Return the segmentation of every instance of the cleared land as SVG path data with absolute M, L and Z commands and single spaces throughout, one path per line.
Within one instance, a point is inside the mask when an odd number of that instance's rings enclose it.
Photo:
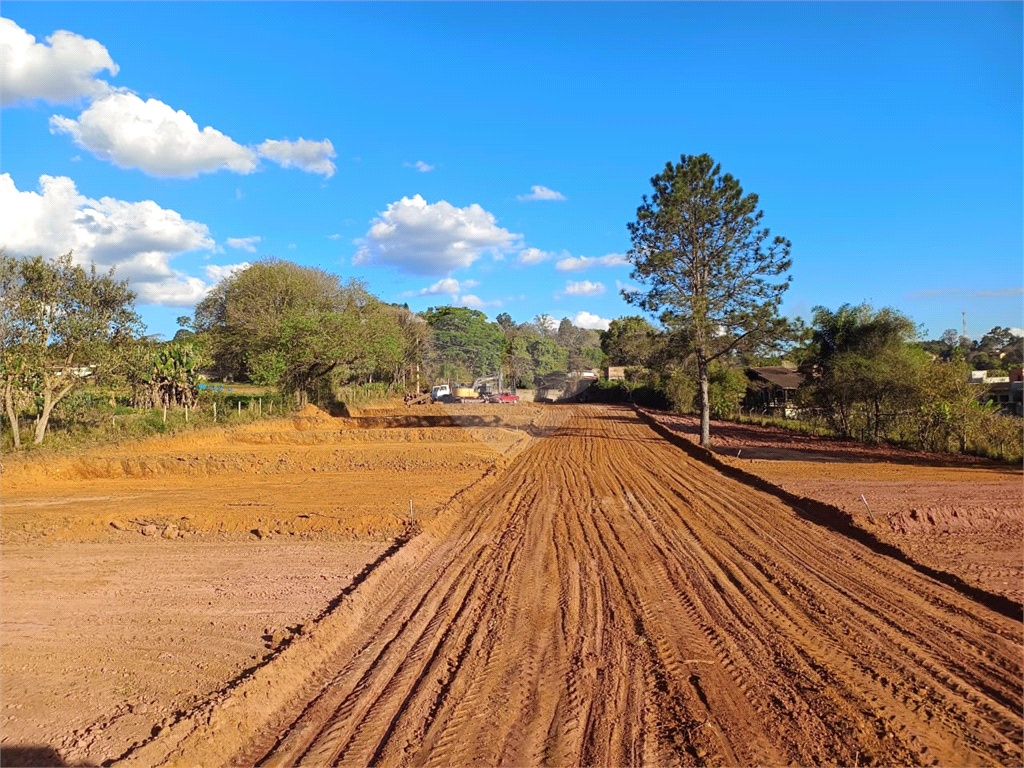
M 721 462 L 765 479 L 796 495 L 828 503 L 842 511 L 855 525 L 903 551 L 922 564 L 959 577 L 968 584 L 1019 603 L 1024 602 L 1024 477 L 1021 468 L 973 457 L 923 453 L 903 449 L 797 435 L 752 425 L 715 423 L 714 451 Z M 660 423 L 694 443 L 698 442 L 699 422 L 695 417 L 653 414 Z
M 1020 765 L 1022 753 L 1022 627 L 1018 610 L 994 610 L 915 567 L 810 519 L 798 506 L 724 475 L 672 445 L 626 408 L 574 407 L 515 411 L 520 429 L 480 424 L 491 414 L 461 412 L 458 418 L 492 442 L 460 473 L 448 463 L 450 485 L 473 483 L 467 490 L 423 515 L 422 533 L 363 571 L 332 608 L 311 619 L 269 658 L 188 712 L 168 718 L 156 735 L 120 758 L 125 765 L 574 764 Z M 362 523 L 311 530 L 304 510 L 281 507 L 223 509 L 200 522 L 188 539 L 154 540 L 104 524 L 104 536 L 184 551 L 213 540 L 228 545 L 299 547 L 279 556 L 307 558 Z M 300 481 L 331 466 L 334 479 L 306 494 L 308 504 L 344 506 L 322 495 L 350 496 L 338 444 L 353 425 L 314 417 L 278 430 L 282 436 L 238 451 L 272 468 L 277 450 L 295 451 L 303 433 L 319 434 Z M 403 430 L 446 430 L 450 414 L 411 411 L 429 420 L 411 428 L 400 413 L 380 412 L 368 453 L 396 465 L 379 488 L 440 470 L 400 466 L 417 461 L 415 451 L 396 458 L 391 444 Z M 37 534 L 23 528 L 34 515 L 15 506 L 12 532 L 31 538 L 18 544 L 45 561 L 47 541 L 94 528 L 77 519 L 74 499 L 63 512 L 51 512 Z M 267 472 L 265 496 L 244 498 L 276 500 L 289 473 Z M 231 477 L 236 495 L 249 474 L 217 469 L 195 477 Z M 55 493 L 25 484 L 20 502 L 53 500 Z M 4 578 L 8 578 L 7 476 L 4 472 Z M 193 486 L 179 474 L 176 481 L 206 504 L 206 485 Z M 264 541 L 242 532 L 261 523 L 271 531 Z M 85 480 L 60 489 L 82 499 Z M 244 516 L 221 534 L 215 520 Z M 134 480 L 98 480 L 127 489 Z M 3 653 L 5 700 L 10 675 Z M 5 645 L 9 586 L 5 580 Z M 132 524 L 148 523 L 156 507 Z M 114 502 L 118 523 L 128 518 Z
M 76 456 L 59 455 L 25 460 L 5 456 L 2 483 L 0 575 L 0 743 L 3 765 L 99 764 L 121 754 L 287 647 L 299 630 L 359 583 L 369 567 L 409 531 L 409 500 L 417 522 L 427 521 L 460 489 L 475 482 L 547 432 L 546 423 L 563 417 L 532 406 L 463 406 L 456 413 L 433 407 L 368 409 L 362 418 L 335 419 L 312 407 L 294 419 L 260 422 L 241 428 L 197 432 L 93 449 Z

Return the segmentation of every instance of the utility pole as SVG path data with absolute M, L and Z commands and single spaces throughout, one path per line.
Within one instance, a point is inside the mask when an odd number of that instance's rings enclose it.
M 967 328 L 966 311 L 962 311 L 962 336 L 967 339 Z

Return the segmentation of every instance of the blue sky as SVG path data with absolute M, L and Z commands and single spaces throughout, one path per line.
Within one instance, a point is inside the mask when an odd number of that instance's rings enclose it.
M 176 322 L 217 279 L 244 262 L 271 255 L 366 280 L 375 295 L 419 309 L 453 302 L 526 321 L 543 312 L 593 328 L 636 310 L 621 299 L 618 288 L 630 284 L 627 229 L 653 176 L 682 154 L 709 153 L 759 198 L 767 226 L 792 241 L 793 279 L 783 310 L 807 318 L 813 306 L 865 302 L 904 310 L 934 338 L 966 316 L 972 337 L 996 325 L 1024 327 L 1022 3 L 498 4 L 6 3 L 0 24 L 4 66 L 0 175 L 0 243 L 15 252 L 56 254 L 69 248 L 131 280 L 150 331 L 173 336 Z

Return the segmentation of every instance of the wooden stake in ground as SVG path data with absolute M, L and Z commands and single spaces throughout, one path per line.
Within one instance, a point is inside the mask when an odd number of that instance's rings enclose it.
M 213 414 L 214 420 L 216 423 L 217 419 L 217 406 L 215 401 L 213 404 Z
M 868 516 L 871 523 L 874 524 L 875 522 L 873 515 L 866 499 L 862 493 L 861 498 L 863 502 L 867 508 Z
M 187 405 L 184 406 L 185 422 L 187 425 L 189 422 L 189 408 Z
M 166 424 L 167 416 L 167 409 L 166 405 L 164 405 L 163 410 L 163 423 Z

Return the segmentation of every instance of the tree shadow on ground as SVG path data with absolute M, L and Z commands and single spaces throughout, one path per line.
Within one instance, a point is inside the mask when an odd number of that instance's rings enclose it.
M 4 768 L 27 767 L 62 768 L 69 765 L 65 762 L 57 751 L 50 746 L 33 744 L 23 745 L 5 745 L 0 748 L 0 765 Z M 78 764 L 84 766 L 89 764 Z

